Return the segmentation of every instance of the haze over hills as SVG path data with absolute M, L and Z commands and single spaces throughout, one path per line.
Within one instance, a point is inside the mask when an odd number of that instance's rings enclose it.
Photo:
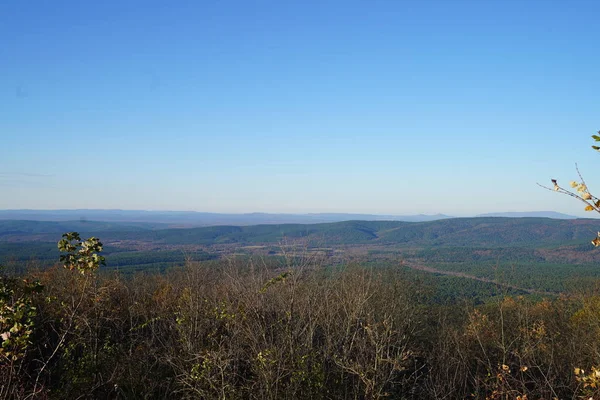
M 241 226 L 265 224 L 307 224 L 348 221 L 352 220 L 373 221 L 391 221 L 422 222 L 456 218 L 445 214 L 391 215 L 340 213 L 311 213 L 301 214 L 265 213 L 218 213 L 187 211 L 108 210 L 97 209 L 33 210 L 24 209 L 22 210 L 0 210 L 0 220 L 58 221 L 80 221 L 125 222 L 132 223 L 153 224 L 157 227 L 193 227 L 223 225 L 232 225 Z M 534 211 L 532 212 L 500 212 L 481 214 L 476 217 L 540 217 L 558 219 L 574 219 L 578 217 L 551 211 Z
M 577 219 L 578 217 L 571 215 L 561 213 L 552 211 L 532 211 L 528 212 L 500 212 L 480 214 L 476 217 L 508 217 L 513 218 L 534 217 L 538 217 L 558 219 Z
M 239 225 L 276 224 L 295 223 L 304 224 L 346 221 L 350 220 L 393 221 L 406 221 L 417 222 L 453 218 L 450 216 L 441 214 L 429 215 L 409 215 L 405 216 L 389 215 L 337 213 L 282 214 L 272 213 L 252 213 L 238 214 L 185 211 L 158 211 L 82 209 L 78 210 L 0 210 L 0 220 L 66 221 L 79 221 L 132 222 L 153 223 L 186 226 Z

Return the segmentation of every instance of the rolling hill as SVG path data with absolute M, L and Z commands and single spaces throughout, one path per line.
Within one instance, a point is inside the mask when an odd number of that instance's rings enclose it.
M 193 228 L 163 229 L 157 224 L 66 221 L 61 222 L 17 221 L 0 221 L 0 242 L 31 241 L 53 242 L 59 239 L 61 233 L 68 231 L 79 231 L 83 236 L 90 235 L 98 236 L 107 243 L 123 240 L 168 245 L 211 245 L 222 244 L 241 245 L 276 244 L 285 239 L 300 239 L 307 240 L 316 245 L 358 245 L 371 244 L 410 247 L 433 246 L 515 247 L 532 246 L 537 247 L 584 243 L 595 235 L 600 225 L 599 221 L 591 219 L 562 220 L 545 218 L 521 218 L 481 217 L 477 218 L 456 218 L 424 222 L 378 221 L 350 221 L 316 224 L 272 224 L 245 226 L 228 225 Z

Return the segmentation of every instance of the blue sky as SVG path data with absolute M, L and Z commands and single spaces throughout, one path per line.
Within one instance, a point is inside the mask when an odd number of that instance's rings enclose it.
M 600 129 L 600 1 L 378 1 L 279 1 L 102 1 L 9 2 L 0 8 L 0 209 L 108 208 L 229 212 L 357 212 L 386 214 L 443 213 L 460 216 L 495 211 L 553 210 L 584 216 L 580 203 L 536 187 L 554 177 L 565 183 L 576 177 L 574 165 L 577 161 L 590 187 L 600 189 L 597 171 L 600 155 L 590 150 L 590 136 Z

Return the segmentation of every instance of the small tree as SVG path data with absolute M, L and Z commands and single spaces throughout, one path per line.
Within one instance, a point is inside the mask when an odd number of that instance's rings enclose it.
M 61 253 L 65 253 L 60 256 L 60 261 L 65 269 L 78 271 L 81 275 L 72 277 L 76 283 L 74 292 L 70 292 L 70 301 L 60 301 L 51 295 L 46 297 L 48 303 L 52 302 L 56 306 L 50 308 L 58 313 L 45 322 L 47 329 L 55 333 L 57 337 L 46 336 L 47 342 L 37 347 L 46 349 L 38 361 L 40 363 L 35 375 L 35 379 L 31 378 L 33 385 L 31 393 L 32 397 L 40 396 L 46 389 L 43 382 L 47 379 L 47 371 L 56 367 L 55 359 L 62 359 L 62 363 L 66 361 L 64 351 L 71 346 L 71 352 L 77 342 L 69 343 L 73 337 L 81 336 L 84 329 L 91 324 L 85 310 L 86 305 L 97 300 L 97 277 L 95 273 L 100 266 L 105 264 L 105 257 L 98 255 L 104 247 L 98 238 L 92 237 L 86 240 L 82 240 L 78 232 L 70 232 L 62 235 L 62 239 L 58 243 L 58 248 Z
M 551 179 L 552 184 L 552 188 L 540 184 L 540 186 L 548 190 L 555 191 L 572 197 L 584 203 L 585 205 L 584 211 L 594 211 L 600 213 L 600 198 L 591 193 L 579 169 L 576 164 L 576 170 L 580 180 L 570 182 L 570 189 L 560 186 L 556 179 Z M 600 246 L 600 230 L 592 241 L 592 244 L 596 247 Z M 592 137 L 596 142 L 600 142 L 600 131 L 598 131 L 598 135 L 592 135 Z M 600 151 L 600 146 L 591 146 L 595 151 Z

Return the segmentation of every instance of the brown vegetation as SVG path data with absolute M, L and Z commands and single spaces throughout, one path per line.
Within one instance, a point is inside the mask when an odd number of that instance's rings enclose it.
M 424 303 L 421 287 L 405 280 L 394 269 L 368 269 L 354 264 L 334 269 L 322 267 L 317 259 L 290 257 L 284 268 L 267 263 L 235 260 L 189 264 L 164 275 L 101 276 L 54 268 L 26 278 L 2 278 L 4 310 L 30 307 L 33 311 L 21 315 L 21 325 L 31 324 L 20 350 L 7 355 L 10 346 L 3 342 L 0 363 L 0 394 L 1 398 L 137 398 L 278 399 L 291 398 L 509 399 L 594 398 L 600 394 L 596 385 L 600 350 L 600 295 L 588 294 L 541 301 L 510 297 L 476 308 L 467 305 L 455 308 Z M 0 334 L 11 329 L 6 318 L 0 321 Z M 31 290 L 33 279 L 39 280 L 44 289 Z

